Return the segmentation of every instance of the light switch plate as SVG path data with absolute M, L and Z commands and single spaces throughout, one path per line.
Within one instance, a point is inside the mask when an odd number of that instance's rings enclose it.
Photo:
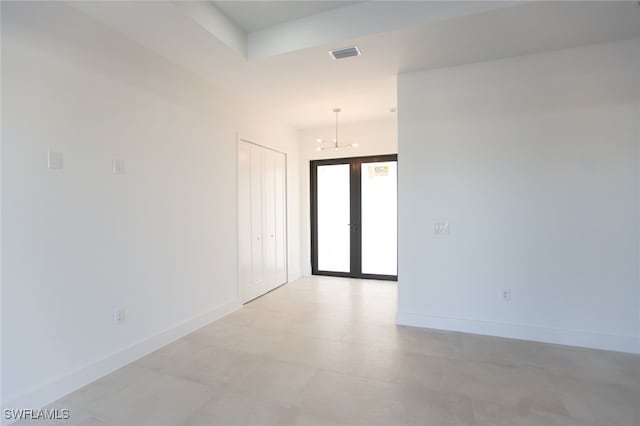
M 48 167 L 50 169 L 62 169 L 63 167 L 63 154 L 60 152 L 54 152 L 50 151 L 47 153 Z
M 115 175 L 122 175 L 124 172 L 124 164 L 123 160 L 116 159 L 112 159 L 112 174 Z
M 507 302 L 511 301 L 511 289 L 504 289 L 502 293 L 502 296 L 503 300 Z
M 113 315 L 113 319 L 114 325 L 119 325 L 123 323 L 126 319 L 126 313 L 125 309 L 121 307 L 122 308 L 118 308 L 114 309 Z
M 433 233 L 439 235 L 449 234 L 450 232 L 449 223 L 443 222 L 437 222 L 439 223 L 434 223 L 433 229 Z

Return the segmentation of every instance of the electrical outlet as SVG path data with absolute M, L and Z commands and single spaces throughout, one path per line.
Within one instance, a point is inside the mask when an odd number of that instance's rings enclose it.
M 502 296 L 503 300 L 508 302 L 511 301 L 511 289 L 504 289 L 502 292 Z
M 115 309 L 113 313 L 113 317 L 114 325 L 119 325 L 123 323 L 125 321 L 126 317 L 126 312 L 124 308 L 117 308 L 119 309 Z

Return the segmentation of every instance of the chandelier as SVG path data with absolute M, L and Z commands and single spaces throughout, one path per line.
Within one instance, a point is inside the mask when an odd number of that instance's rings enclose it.
M 333 140 L 333 144 L 330 146 L 318 146 L 317 151 L 333 150 L 337 150 L 347 148 L 354 148 L 359 145 L 356 143 L 343 145 L 339 145 L 338 138 L 338 115 L 342 110 L 339 108 L 334 108 L 333 111 L 336 115 L 335 122 L 335 136 Z M 317 143 L 322 144 L 326 141 L 320 138 L 315 140 Z

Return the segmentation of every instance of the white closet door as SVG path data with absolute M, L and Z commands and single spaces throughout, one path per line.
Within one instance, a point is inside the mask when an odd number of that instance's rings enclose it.
M 276 286 L 277 279 L 276 274 L 276 226 L 275 207 L 276 203 L 275 178 L 275 152 L 265 149 L 263 153 L 263 171 L 264 211 L 263 217 L 264 221 L 265 238 L 265 242 L 264 246 L 265 250 L 265 292 L 270 290 Z
M 251 207 L 250 211 L 251 217 L 251 250 L 252 278 L 245 294 L 248 300 L 260 295 L 265 284 L 264 261 L 263 211 L 264 207 L 263 194 L 263 178 L 262 174 L 263 166 L 263 149 L 255 146 L 251 146 Z
M 287 280 L 287 240 L 286 217 L 286 162 L 285 155 L 280 153 L 275 153 L 275 209 L 276 265 L 275 279 L 278 285 L 285 283 Z
M 239 275 L 242 297 L 245 302 L 255 298 L 286 282 L 286 168 L 285 155 L 241 140 L 238 147 L 238 201 Z
M 241 142 L 238 147 L 238 230 L 239 278 L 242 294 L 246 294 L 251 291 L 252 276 L 253 272 L 252 251 L 253 239 L 252 232 L 251 186 L 252 154 L 251 147 L 248 143 Z

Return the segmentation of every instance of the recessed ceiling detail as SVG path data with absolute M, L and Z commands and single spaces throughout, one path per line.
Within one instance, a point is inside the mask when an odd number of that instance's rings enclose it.
M 244 32 L 249 33 L 276 26 L 281 24 L 332 10 L 349 6 L 359 2 L 353 1 L 314 0 L 294 1 L 272 1 L 223 0 L 211 2 L 241 28 Z
M 221 88 L 232 95 L 268 109 L 299 129 L 320 128 L 332 124 L 332 114 L 324 114 L 339 103 L 348 114 L 340 114 L 340 125 L 359 121 L 392 120 L 396 114 L 390 112 L 390 107 L 397 106 L 397 74 L 456 66 L 599 43 L 605 43 L 640 37 L 639 14 L 640 8 L 635 1 L 543 2 L 473 2 L 362 2 L 308 16 L 248 34 L 237 28 L 210 2 L 142 2 L 138 1 L 104 2 L 64 2 L 69 15 L 84 14 L 172 62 L 213 86 Z M 336 63 L 328 57 L 328 49 L 358 45 L 363 54 L 356 59 Z M 268 1 L 264 4 L 280 11 L 280 3 Z M 393 27 L 390 22 L 393 15 L 397 18 Z M 325 138 L 328 146 L 333 139 Z

